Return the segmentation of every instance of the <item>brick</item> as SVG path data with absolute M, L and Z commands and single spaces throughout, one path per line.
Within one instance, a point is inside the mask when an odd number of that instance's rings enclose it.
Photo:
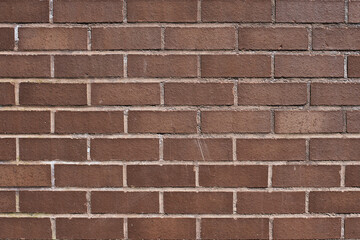
M 24 161 L 39 161 L 44 160 L 51 161 L 55 160 L 66 161 L 85 161 L 87 158 L 87 143 L 86 139 L 69 139 L 63 138 L 59 139 L 51 138 L 19 138 L 20 159 Z
M 201 15 L 202 21 L 207 22 L 271 22 L 271 18 L 272 10 L 271 1 L 267 0 L 235 0 L 231 1 L 221 0 L 214 0 L 210 1 L 203 1 L 201 8 Z
M 13 50 L 15 45 L 14 33 L 14 29 L 13 28 L 9 28 L 3 27 L 1 28 L 0 29 L 0 50 Z M 1 7 L 1 2 L 0 5 Z M 0 17 L 1 19 L 1 15 Z
M 273 166 L 273 172 L 272 183 L 273 187 L 340 187 L 340 166 L 306 165 L 289 165 L 285 166 Z
M 21 23 L 42 22 L 42 23 L 49 22 L 49 0 L 2 0 L 0 3 L 0 22 L 11 23 L 17 22 Z
M 161 28 L 157 27 L 96 27 L 92 29 L 91 44 L 91 48 L 95 50 L 118 50 L 116 49 L 125 50 L 142 50 L 147 49 L 156 50 L 161 49 Z
M 19 195 L 20 208 L 20 212 L 25 213 L 42 213 L 61 214 L 82 213 L 86 213 L 86 192 L 64 191 L 22 191 Z
M 38 55 L 0 55 L 0 78 L 8 77 L 15 78 L 45 78 L 50 77 L 50 56 Z
M 146 139 L 142 138 L 136 138 L 132 139 L 91 139 L 91 156 L 92 160 L 99 161 L 112 161 L 116 160 L 123 161 L 152 161 L 159 160 L 159 140 L 150 138 Z
M 55 67 L 55 77 L 62 78 L 90 78 L 113 77 L 123 77 L 123 55 L 112 54 L 110 55 L 58 55 L 54 57 Z
M 15 105 L 15 93 L 14 84 L 10 83 L 0 83 L 0 105 L 4 106 L 5 105 Z
M 320 55 L 276 55 L 275 58 L 275 77 L 344 77 L 344 66 L 343 68 L 344 61 L 344 56 Z
M 0 194 L 0 211 L 1 213 L 5 213 L 16 212 L 15 194 L 15 192 L 5 191 L 1 191 Z
M 53 106 L 62 105 L 71 105 L 78 106 L 87 104 L 86 84 L 68 84 L 60 83 L 62 84 L 42 83 L 41 84 L 35 83 L 21 83 L 19 90 L 19 99 L 21 105 L 32 105 L 45 106 L 49 105 Z
M 240 214 L 298 214 L 305 213 L 305 192 L 242 192 L 237 192 L 237 213 Z
M 360 219 L 358 218 L 346 218 L 345 221 L 345 238 L 348 239 L 356 239 L 360 237 Z
M 51 177 L 50 166 L 46 165 L 0 165 L 0 186 L 5 187 L 47 187 L 51 186 Z
M 305 105 L 307 101 L 307 87 L 305 83 L 238 83 L 238 104 L 241 105 L 291 105 Z
M 270 111 L 202 111 L 201 114 L 201 131 L 205 133 L 269 133 L 271 129 L 270 122 L 271 114 L 270 116 Z
M 360 57 L 358 56 L 349 56 L 348 59 L 348 77 L 360 77 L 360 71 L 359 69 L 360 65 Z
M 317 28 L 313 29 L 313 49 L 318 50 L 360 50 L 360 44 L 355 40 L 360 38 L 360 29 L 352 27 L 348 28 L 340 27 L 329 27 L 325 28 Z
M 298 0 L 276 0 L 276 21 L 279 22 L 309 23 L 331 23 L 344 22 L 345 16 L 345 12 L 344 3 L 342 0 L 326 1 L 299 0 Z
M 233 161 L 232 150 L 232 140 L 223 138 L 219 139 L 206 139 L 194 138 L 196 139 L 164 138 L 164 160 L 190 161 Z
M 231 192 L 164 192 L 164 212 L 167 214 L 232 214 L 233 210 L 232 203 L 233 197 Z
M 112 165 L 103 165 L 105 166 L 97 165 L 55 165 L 55 185 L 58 187 L 92 187 L 96 188 L 107 187 L 123 187 L 123 177 L 122 166 Z
M 128 116 L 128 132 L 131 133 L 196 133 L 197 124 L 196 121 L 196 111 L 129 111 Z
M 235 49 L 235 27 L 226 27 L 222 28 L 216 27 L 205 28 L 193 27 L 169 27 L 165 29 L 165 49 L 186 50 L 226 50 Z
M 92 84 L 91 93 L 91 101 L 92 105 L 160 105 L 160 87 L 158 83 L 106 83 L 102 84 Z
M 230 219 L 224 218 L 203 218 L 201 221 L 201 237 L 204 239 L 269 239 L 268 226 L 269 226 L 268 219 L 262 218 L 246 218 L 248 219 L 234 218 Z
M 306 50 L 308 47 L 308 34 L 306 28 L 294 27 L 239 27 L 239 49 L 250 50 Z
M 270 56 L 266 55 L 201 55 L 201 73 L 202 77 L 266 77 L 271 77 L 271 60 Z
M 128 232 L 129 238 L 134 239 L 196 239 L 196 219 L 192 218 L 129 218 L 128 221 Z
M 333 138 L 329 139 L 310 139 L 310 160 L 321 160 L 328 161 L 326 160 L 334 161 L 338 160 L 339 161 L 358 161 L 360 158 L 360 139 L 340 139 Z
M 356 133 L 360 132 L 360 124 L 359 126 L 360 120 L 360 111 L 350 111 L 346 113 L 347 119 L 347 132 Z
M 360 196 L 360 192 L 351 192 L 345 191 L 347 192 L 310 192 L 309 199 L 309 212 L 314 213 L 360 213 L 360 207 L 358 203 Z
M 341 218 L 274 218 L 274 224 L 273 233 L 275 239 L 335 239 L 340 238 L 341 234 Z
M 194 166 L 190 165 L 165 165 L 161 166 L 141 165 L 127 165 L 127 182 L 130 187 L 195 187 L 195 171 Z
M 343 130 L 343 113 L 340 111 L 275 111 L 275 132 L 278 133 L 341 133 Z
M 121 192 L 103 191 L 101 192 L 92 192 L 91 199 L 92 208 L 91 209 L 93 213 L 102 214 L 120 213 L 124 214 L 139 213 L 159 213 L 159 194 L 156 192 Z
M 50 133 L 50 113 L 45 111 L 0 111 L 0 133 L 12 134 L 41 133 Z
M 128 55 L 128 77 L 142 77 L 155 78 L 178 77 L 178 78 L 185 77 L 197 77 L 197 56 L 193 55 Z
M 207 165 L 201 165 L 199 168 L 199 185 L 205 187 L 243 187 L 254 188 L 267 187 L 268 181 L 268 166 L 236 166 L 228 165 L 230 166 Z
M 356 83 L 311 83 L 311 105 L 333 105 L 337 106 L 344 105 L 360 105 L 360 99 L 358 96 L 360 89 L 360 84 Z
M 55 27 L 50 28 L 44 27 L 40 27 L 34 28 L 27 27 L 23 28 L 19 28 L 19 49 L 22 50 L 87 50 L 87 28 L 83 28 Z
M 150 2 L 146 0 L 132 0 L 127 3 L 127 18 L 129 22 L 197 22 L 197 0 L 154 0 Z
M 360 166 L 356 165 L 355 166 L 349 165 L 350 166 L 346 166 L 345 171 L 345 186 L 348 187 L 359 187 L 360 185 L 360 180 L 359 175 L 360 177 Z
M 301 139 L 237 139 L 236 145 L 237 157 L 238 160 L 247 161 L 263 161 L 261 160 L 270 161 L 298 161 L 306 159 L 306 151 L 305 140 Z
M 0 238 L 7 239 L 51 239 L 52 235 L 50 219 L 48 218 L 36 218 L 32 217 L 28 218 L 18 217 L 13 218 L 9 217 L 0 218 Z
M 14 138 L 10 139 L 2 138 L 4 139 L 0 139 L 0 161 L 8 161 L 15 160 L 16 158 L 16 141 Z
M 234 105 L 233 84 L 229 83 L 165 83 L 164 88 L 164 99 L 166 105 L 189 105 L 193 106 L 204 105 Z
M 348 14 L 349 22 L 354 23 L 359 23 L 360 21 L 360 2 L 356 0 L 351 0 L 350 2 L 349 0 L 349 5 Z
M 55 113 L 55 132 L 64 134 L 69 133 L 122 133 L 124 130 L 124 116 L 122 111 L 99 111 L 81 112 L 59 111 Z
M 98 1 L 78 0 L 54 0 L 54 23 L 65 22 L 75 23 L 98 22 L 122 22 L 123 18 L 122 11 L 123 5 L 123 1 L 113 0 L 102 0 Z

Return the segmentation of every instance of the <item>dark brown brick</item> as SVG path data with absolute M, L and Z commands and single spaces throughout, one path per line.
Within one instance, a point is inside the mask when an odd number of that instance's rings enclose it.
M 310 192 L 309 199 L 309 212 L 314 213 L 360 213 L 360 205 L 358 204 L 360 196 L 360 192 L 350 192 L 346 191 L 344 192 Z
M 0 132 L 3 133 L 11 134 L 32 133 L 50 133 L 50 112 L 42 111 L 0 111 Z
M 360 238 L 360 219 L 358 218 L 346 218 L 345 221 L 345 238 L 348 239 L 356 239 Z
M 355 0 L 351 0 L 350 2 L 349 0 L 349 7 L 348 11 L 349 18 L 349 22 L 354 23 L 359 23 L 360 21 L 360 1 Z
M 15 40 L 14 29 L 12 28 L 7 27 L 3 27 L 1 28 L 0 29 L 0 50 L 13 50 L 15 45 Z M 0 3 L 0 7 L 1 5 L 3 3 Z M 1 20 L 1 15 L 0 17 Z M 1 14 L 1 11 L 0 13 Z
M 0 212 L 3 213 L 7 213 L 16 212 L 16 207 L 15 192 L 5 191 L 1 191 L 0 194 Z
M 0 22 L 12 23 L 17 22 L 21 23 L 40 22 L 49 22 L 49 0 L 2 0 L 0 3 Z
M 14 85 L 11 83 L 0 83 L 0 105 L 15 105 L 15 92 Z
M 17 217 L 13 218 L 5 217 L 7 218 L 0 218 L 0 238 L 7 239 L 51 239 L 52 235 L 50 219 L 48 218 L 21 218 Z
M 343 28 L 345 27 L 327 27 L 325 28 L 317 28 L 313 29 L 313 49 L 318 50 L 360 50 L 360 43 L 355 40 L 360 38 L 360 28 L 349 27 Z
M 10 139 L 2 138 L 4 139 L 0 139 L 0 161 L 8 161 L 15 160 L 16 158 L 16 142 L 15 138 Z
M 322 160 L 337 161 L 335 160 L 342 161 L 351 161 L 349 160 L 358 161 L 360 158 L 360 139 L 340 139 L 333 138 L 329 139 L 310 139 L 310 160 Z
M 356 83 L 311 83 L 311 105 L 337 105 L 335 106 L 343 105 L 360 105 L 360 99 L 358 96 L 360 89 L 360 84 Z
M 348 165 L 350 166 L 346 166 L 345 171 L 345 183 L 346 187 L 359 187 L 360 185 L 360 177 L 359 179 L 360 173 L 360 166 L 356 165 L 357 166 Z
M 5 187 L 47 187 L 51 186 L 51 174 L 49 165 L 0 165 L 0 186 Z
M 360 111 L 350 111 L 346 113 L 347 119 L 347 132 L 356 133 L 360 132 Z
M 15 78 L 45 78 L 50 77 L 50 56 L 38 55 L 0 55 L 0 78 L 8 77 Z
M 360 65 L 360 56 L 349 56 L 348 59 L 348 77 L 360 77 L 360 69 L 359 71 Z

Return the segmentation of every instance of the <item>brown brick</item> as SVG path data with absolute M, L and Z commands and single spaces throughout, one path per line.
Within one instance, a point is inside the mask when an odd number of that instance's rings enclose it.
M 17 22 L 21 23 L 40 22 L 49 22 L 49 0 L 2 0 L 0 3 L 0 22 L 12 23 Z
M 310 192 L 309 199 L 309 212 L 314 213 L 360 213 L 360 206 L 359 204 L 360 192 L 350 192 L 347 191 L 343 192 Z
M 270 111 L 201 111 L 201 128 L 202 132 L 207 133 L 269 133 L 271 129 L 270 122 Z
M 273 229 L 274 239 L 335 239 L 339 239 L 341 235 L 341 218 L 274 218 L 274 227 Z
M 164 140 L 164 160 L 190 161 L 229 161 L 233 160 L 232 151 L 232 139 L 202 139 L 198 138 L 194 139 L 166 138 Z
M 313 49 L 318 50 L 360 50 L 360 43 L 355 40 L 360 38 L 360 29 L 352 27 L 348 28 L 340 27 L 328 27 L 326 28 L 317 28 L 313 29 Z
M 339 133 L 343 131 L 343 113 L 340 111 L 275 111 L 275 132 L 278 133 Z
M 220 28 L 218 27 L 205 28 L 193 27 L 169 27 L 165 29 L 165 49 L 173 49 L 180 50 L 178 49 L 195 50 L 222 50 L 235 49 L 235 28 L 233 27 Z
M 271 60 L 270 56 L 266 55 L 201 55 L 201 73 L 202 77 L 270 77 L 271 73 Z
M 124 161 L 152 161 L 159 160 L 159 140 L 150 138 L 146 139 L 140 138 L 135 138 L 133 139 L 95 139 L 91 140 L 91 156 L 92 160 L 99 161 L 117 161 L 115 160 Z
M 360 132 L 360 111 L 350 111 L 346 113 L 347 117 L 347 132 L 356 133 Z
M 13 218 L 5 217 L 7 218 L 0 218 L 0 238 L 7 239 L 51 239 L 52 235 L 50 219 L 48 218 L 33 218 L 35 217 L 27 218 L 21 218 L 17 217 Z
M 202 105 L 234 105 L 233 84 L 231 83 L 165 83 L 164 89 L 165 97 L 165 105 L 189 105 L 193 106 Z
M 165 165 L 161 166 L 141 165 L 127 165 L 127 182 L 130 187 L 195 187 L 195 171 L 194 166 L 190 165 Z
M 0 105 L 4 106 L 5 105 L 15 105 L 15 92 L 14 85 L 11 83 L 0 83 Z
M 360 77 L 360 69 L 359 71 L 360 65 L 360 56 L 349 56 L 348 59 L 348 77 Z
M 87 22 L 122 22 L 123 18 L 122 10 L 123 6 L 123 1 L 113 0 L 90 1 L 86 0 L 54 0 L 54 22 L 72 22 L 76 23 Z
M 16 158 L 16 142 L 15 138 L 9 139 L 8 139 L 2 138 L 4 139 L 0 139 L 0 161 L 6 161 L 15 160 Z
M 124 130 L 124 123 L 123 118 L 124 116 L 122 111 L 100 111 L 80 112 L 60 111 L 55 113 L 55 132 L 64 134 L 69 133 L 122 133 Z
M 348 239 L 359 239 L 360 237 L 360 219 L 358 218 L 346 218 L 345 221 L 345 238 Z
M 64 78 L 86 78 L 109 77 L 123 77 L 123 55 L 113 54 L 111 55 L 58 55 L 54 57 L 55 67 L 55 77 Z
M 272 7 L 270 0 L 234 0 L 230 1 L 224 0 L 213 0 L 209 1 L 203 1 L 201 8 L 201 15 L 202 21 L 207 22 L 271 22 Z
M 146 77 L 153 78 L 160 77 L 164 78 L 165 77 L 197 77 L 197 56 L 193 55 L 128 55 L 128 77 Z
M 345 171 L 345 183 L 346 187 L 359 187 L 360 185 L 360 180 L 359 175 L 360 177 L 360 166 L 356 165 L 357 166 L 353 166 L 349 165 L 350 166 L 346 166 Z
M 344 22 L 345 16 L 345 12 L 344 3 L 342 0 L 324 1 L 300 0 L 276 0 L 276 21 L 279 22 L 314 23 L 323 23 L 340 22 Z
M 91 199 L 91 209 L 93 213 L 103 213 L 107 214 L 116 213 L 130 214 L 135 213 L 159 213 L 159 194 L 156 192 L 121 192 L 103 191 L 101 192 L 92 192 Z
M 316 166 L 312 165 L 289 165 L 285 166 L 273 166 L 273 172 L 272 183 L 273 187 L 340 187 L 340 166 L 324 166 L 320 165 Z
M 156 105 L 160 104 L 160 87 L 158 83 L 105 83 L 103 84 L 92 84 L 91 93 L 91 97 L 92 105 Z
M 196 121 L 196 111 L 129 111 L 128 116 L 128 129 L 129 133 L 196 133 L 197 124 Z
M 307 100 L 307 87 L 305 83 L 239 83 L 238 86 L 238 104 L 241 105 L 302 105 L 306 104 Z
M 320 55 L 276 55 L 275 58 L 275 77 L 344 77 L 344 56 Z
M 50 77 L 50 56 L 38 55 L 0 55 L 0 77 L 4 77 L 21 78 L 21 77 L 28 78 L 43 78 Z
M 21 83 L 19 92 L 20 104 L 23 105 L 35 105 L 44 106 L 49 105 L 53 106 L 60 105 L 86 105 L 87 101 L 86 84 L 68 84 L 60 83 L 62 84 L 42 83 L 41 84 L 35 83 Z
M 0 111 L 0 132 L 9 134 L 34 133 L 50 133 L 50 113 L 45 111 Z
M 310 160 L 324 160 L 337 161 L 335 160 L 344 161 L 351 161 L 349 160 L 358 161 L 360 158 L 360 139 L 339 139 L 334 138 L 330 139 L 310 139 Z
M 129 22 L 196 22 L 197 18 L 197 0 L 153 0 L 150 2 L 146 0 L 132 0 L 127 3 L 127 18 Z
M 13 50 L 15 45 L 14 33 L 14 29 L 13 28 L 3 27 L 1 28 L 0 29 L 0 50 Z M 0 5 L 1 7 L 1 2 Z M 0 17 L 1 19 L 1 15 Z
M 230 166 L 207 165 L 200 165 L 199 170 L 199 185 L 205 187 L 263 187 L 267 187 L 268 181 L 268 166 L 236 166 L 228 165 Z
M 338 106 L 343 105 L 360 105 L 360 99 L 358 96 L 360 89 L 360 84 L 356 83 L 311 83 L 311 105 L 334 105 Z
M 1 191 L 0 194 L 0 212 L 3 213 L 10 212 L 16 212 L 15 194 L 15 192 L 5 191 Z
M 237 192 L 237 213 L 242 214 L 296 214 L 305 213 L 305 192 L 242 192 Z
M 164 212 L 167 214 L 232 214 L 233 210 L 232 201 L 233 203 L 233 197 L 231 192 L 164 192 Z
M 128 221 L 128 234 L 130 239 L 196 239 L 196 219 L 192 218 L 130 218 Z
M 238 139 L 236 144 L 237 148 L 237 159 L 245 161 L 259 161 L 263 160 L 276 161 L 294 161 L 305 160 L 306 156 L 306 151 L 305 140 L 301 139 Z
M 92 29 L 92 34 L 91 39 L 92 49 L 97 50 L 111 50 L 122 49 L 126 50 L 137 49 L 143 50 L 146 49 L 161 49 L 161 28 L 157 27 L 97 27 Z
M 83 28 L 55 27 L 50 28 L 44 27 L 38 27 L 34 28 L 27 27 L 23 28 L 19 28 L 19 49 L 22 50 L 87 50 L 87 28 Z
M 348 13 L 349 17 L 349 22 L 354 23 L 359 23 L 360 21 L 360 1 L 355 0 L 351 0 L 350 2 L 349 0 L 349 8 Z
M 68 139 L 64 138 L 60 139 L 50 138 L 23 138 L 19 140 L 20 150 L 20 159 L 24 161 L 38 161 L 45 160 L 50 161 L 54 160 L 67 161 L 83 161 L 87 159 L 87 146 L 86 139 Z
M 230 219 L 222 218 L 203 218 L 201 221 L 201 237 L 204 239 L 268 239 L 269 237 L 268 229 L 269 223 L 268 219 L 262 218 L 251 219 L 249 218 L 245 219 L 235 218 Z
M 5 187 L 47 187 L 51 186 L 51 177 L 50 166 L 46 165 L 0 165 L 0 186 Z
M 58 187 L 93 187 L 97 188 L 106 187 L 122 187 L 123 185 L 122 166 L 114 165 L 103 165 L 105 166 L 97 165 L 55 165 L 55 185 Z
M 20 212 L 25 213 L 46 213 L 59 214 L 82 213 L 86 213 L 86 192 L 64 191 L 24 191 L 19 193 Z
M 306 28 L 292 27 L 239 27 L 239 49 L 254 50 L 262 50 L 260 49 L 269 50 L 306 50 L 308 47 L 308 34 Z

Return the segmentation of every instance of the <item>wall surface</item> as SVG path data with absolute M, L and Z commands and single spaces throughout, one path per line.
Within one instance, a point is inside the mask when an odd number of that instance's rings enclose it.
M 53 239 L 332 239 L 360 239 L 360 1 L 348 0 L 0 0 L 0 238 Z

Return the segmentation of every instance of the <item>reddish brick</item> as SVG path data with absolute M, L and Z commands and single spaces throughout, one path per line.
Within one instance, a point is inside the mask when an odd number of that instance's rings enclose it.
M 356 165 L 357 166 L 353 166 L 349 165 L 350 166 L 346 166 L 345 171 L 345 183 L 346 187 L 359 187 L 360 185 L 360 180 L 359 175 L 360 177 L 360 166 Z
M 15 138 L 9 139 L 8 139 L 2 138 L 4 139 L 0 139 L 0 161 L 8 161 L 15 160 L 16 158 L 16 142 Z
M 348 28 L 340 27 L 328 27 L 324 28 L 317 28 L 313 29 L 313 49 L 318 50 L 360 50 L 360 43 L 355 40 L 360 38 L 360 29 L 352 27 Z
M 228 165 L 230 166 L 207 165 L 200 165 L 199 170 L 199 185 L 205 187 L 267 187 L 268 181 L 268 166 L 236 166 Z
M 360 158 L 360 139 L 339 139 L 334 138 L 330 139 L 310 139 L 310 160 L 328 160 L 332 161 L 336 160 L 343 161 L 351 161 L 349 160 L 358 161 Z
M 2 0 L 0 3 L 0 22 L 12 23 L 17 22 L 21 23 L 40 22 L 49 22 L 49 0 Z
M 197 124 L 196 121 L 196 115 L 197 115 L 195 111 L 129 111 L 128 116 L 128 129 L 129 133 L 196 133 Z
M 167 77 L 197 77 L 197 56 L 193 55 L 128 55 L 128 77 L 145 77 L 154 78 L 158 77 L 162 78 Z
M 53 106 L 60 105 L 86 105 L 87 101 L 86 84 L 62 84 L 40 83 L 42 84 L 34 83 L 20 83 L 19 96 L 21 105 L 37 105 L 44 106 L 49 105 Z
M 349 14 L 349 22 L 354 23 L 359 23 L 360 21 L 360 1 L 354 0 L 350 0 L 349 3 L 348 16 Z
M 50 166 L 46 165 L 0 165 L 0 186 L 5 187 L 47 187 L 51 186 L 51 177 Z
M 346 113 L 347 117 L 347 132 L 356 133 L 360 132 L 360 124 L 359 126 L 360 120 L 360 111 L 350 111 Z
M 0 28 L 0 50 L 13 50 L 15 45 L 15 41 L 14 37 L 15 37 L 14 33 L 14 29 L 12 28 L 4 27 L 6 28 L 1 27 L 3 28 Z M 1 7 L 1 2 L 0 5 Z M 1 20 L 1 15 L 0 18 Z
M 207 133 L 269 133 L 271 129 L 270 122 L 270 111 L 202 111 L 201 114 L 201 128 L 202 132 Z
M 0 132 L 3 133 L 11 134 L 32 133 L 50 133 L 50 112 L 42 111 L 0 111 Z
M 196 22 L 197 18 L 197 0 L 153 0 L 150 2 L 146 0 L 132 0 L 127 3 L 127 18 L 129 22 Z
M 55 113 L 55 132 L 64 134 L 69 133 L 122 133 L 124 130 L 124 116 L 122 111 L 102 111 L 80 112 L 60 111 Z
M 201 73 L 202 77 L 271 77 L 271 60 L 270 55 L 201 55 Z
M 233 197 L 231 192 L 164 192 L 164 212 L 167 214 L 232 214 L 233 210 L 232 201 L 233 203 Z
M 43 78 L 50 77 L 50 56 L 38 55 L 0 55 L 0 77 L 4 77 L 21 78 L 21 77 L 28 78 Z
M 360 219 L 358 218 L 346 218 L 345 221 L 345 238 L 348 239 L 356 239 L 360 238 Z
M 16 205 L 15 196 L 15 192 L 5 191 L 1 191 L 0 194 L 0 211 L 1 213 L 12 212 L 16 212 Z
M 174 138 L 164 138 L 164 160 L 190 161 L 229 161 L 233 160 L 232 149 L 232 139 L 204 139 L 196 138 L 192 139 Z
M 349 56 L 348 59 L 348 77 L 360 77 L 360 69 L 359 71 L 360 65 L 360 56 Z
M 99 187 L 122 187 L 123 185 L 122 166 L 112 165 L 105 165 L 103 166 L 99 165 L 55 165 L 55 185 L 58 187 Z
M 360 213 L 360 206 L 359 204 L 360 192 L 350 192 L 347 191 L 343 192 L 310 192 L 309 199 L 309 211 L 313 213 Z
M 305 160 L 306 156 L 306 147 L 305 140 L 301 139 L 237 139 L 236 145 L 237 147 L 237 159 L 245 161 L 259 161 L 263 160 L 276 161 L 294 161 Z
M 194 166 L 190 165 L 165 165 L 161 166 L 137 165 L 127 165 L 127 182 L 130 187 L 195 187 L 195 173 Z
M 334 105 L 338 106 L 343 105 L 360 105 L 360 99 L 358 96 L 360 89 L 360 84 L 356 83 L 311 83 L 311 105 Z
M 25 213 L 46 213 L 59 214 L 82 213 L 86 213 L 86 192 L 64 191 L 22 191 L 19 195 L 20 212 Z
M 7 239 L 51 239 L 52 235 L 51 224 L 49 218 L 33 218 L 35 217 L 27 218 L 22 218 L 18 217 L 12 218 L 6 217 L 8 218 L 0 218 L 0 238 Z
M 0 83 L 0 105 L 15 105 L 15 92 L 14 85 L 11 83 Z
M 101 192 L 92 192 L 91 199 L 92 208 L 91 209 L 93 213 L 105 213 L 109 214 L 114 213 L 121 213 L 125 214 L 138 213 L 159 213 L 159 194 L 156 192 L 115 192 L 103 191 Z

